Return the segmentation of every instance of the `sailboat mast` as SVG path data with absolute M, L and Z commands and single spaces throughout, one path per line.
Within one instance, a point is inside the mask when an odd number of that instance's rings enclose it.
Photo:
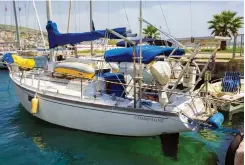
M 52 19 L 52 14 L 51 5 L 51 1 L 50 0 L 46 0 L 46 5 L 47 17 L 47 21 L 53 20 Z M 54 49 L 50 49 L 50 62 L 55 62 Z
M 140 0 L 139 16 L 139 36 L 140 40 L 139 45 L 140 43 L 139 47 L 140 51 L 139 49 L 139 63 L 140 67 L 139 76 L 139 82 L 138 80 L 139 84 L 139 107 L 141 108 L 142 91 L 142 77 L 143 79 L 142 71 L 143 67 L 142 69 L 142 0 Z
M 17 39 L 17 46 L 20 51 L 20 44 L 21 46 L 20 41 L 19 30 L 17 17 L 16 8 L 15 0 L 13 0 L 13 5 L 15 20 L 16 27 Z
M 68 20 L 67 33 L 69 33 L 70 23 L 71 9 L 72 4 L 72 0 L 68 1 L 70 2 L 69 5 L 69 11 L 68 16 Z
M 93 31 L 93 25 L 92 12 L 92 0 L 90 0 L 90 31 Z M 91 40 L 91 55 L 93 55 L 94 54 L 93 49 L 93 43 Z
M 71 9 L 72 7 L 72 0 L 70 0 L 69 3 L 69 8 L 68 19 L 67 32 L 68 33 L 69 33 L 70 25 Z M 74 53 L 76 58 L 78 58 L 77 45 L 75 45 L 73 46 L 74 50 Z

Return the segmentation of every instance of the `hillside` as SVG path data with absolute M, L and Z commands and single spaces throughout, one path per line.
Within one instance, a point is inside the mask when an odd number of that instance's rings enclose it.
M 21 46 L 24 47 L 34 48 L 43 46 L 43 42 L 41 36 L 41 34 L 39 30 L 23 27 L 19 27 L 20 38 L 21 42 Z M 0 24 L 0 43 L 6 43 L 7 47 L 11 47 L 13 48 L 17 45 L 11 45 L 7 44 L 9 42 L 15 42 L 16 40 L 16 27 L 12 25 L 10 25 Z M 43 33 L 47 44 L 47 32 L 45 32 Z
M 12 25 L 0 24 L 0 32 L 3 31 L 11 32 L 15 32 L 16 31 L 16 27 Z M 38 30 L 25 27 L 23 27 L 19 26 L 19 29 L 20 33 L 23 32 L 31 33 L 35 33 L 36 34 L 41 32 Z M 47 33 L 48 32 L 44 31 L 44 34 L 47 35 Z

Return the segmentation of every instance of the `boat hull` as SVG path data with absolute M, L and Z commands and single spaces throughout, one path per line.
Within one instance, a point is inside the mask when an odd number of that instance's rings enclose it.
M 45 121 L 62 126 L 75 129 L 99 133 L 109 134 L 113 135 L 132 136 L 151 136 L 160 135 L 164 133 L 175 133 L 191 131 L 192 129 L 182 122 L 180 120 L 179 116 L 175 114 L 171 113 L 167 113 L 162 115 L 157 115 L 151 111 L 146 113 L 138 112 L 133 110 L 121 110 L 117 108 L 113 107 L 108 108 L 104 106 L 79 102 L 80 101 L 71 101 L 67 99 L 63 99 L 58 97 L 38 93 L 39 104 L 38 109 L 38 113 L 34 115 L 36 117 Z M 21 103 L 28 112 L 31 113 L 31 99 L 35 96 L 35 91 L 22 86 L 13 80 L 17 95 L 19 98 Z

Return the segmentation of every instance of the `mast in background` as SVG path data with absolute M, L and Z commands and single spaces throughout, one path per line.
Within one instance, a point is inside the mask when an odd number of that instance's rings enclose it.
M 72 0 L 70 0 L 69 3 L 69 8 L 68 19 L 67 32 L 68 33 L 69 33 L 70 25 L 71 9 L 72 7 Z M 78 57 L 77 44 L 76 44 L 73 46 L 74 50 L 74 54 L 77 59 Z
M 46 0 L 46 5 L 47 17 L 47 21 L 51 21 L 52 19 L 52 14 L 51 5 L 51 1 L 50 0 Z M 54 49 L 50 49 L 50 62 L 55 62 Z
M 90 31 L 93 31 L 93 25 L 92 12 L 92 0 L 90 0 Z M 93 43 L 91 40 L 91 54 L 93 57 L 94 53 L 93 47 Z
M 140 64 L 139 78 L 138 83 L 139 81 L 139 107 L 141 108 L 142 91 L 142 78 L 143 80 L 142 69 L 143 69 L 142 66 L 142 0 L 140 0 L 139 18 L 139 36 L 140 40 L 139 47 L 140 51 L 139 49 L 139 66 Z
M 72 4 L 72 0 L 68 1 L 70 2 L 69 5 L 69 11 L 68 16 L 68 20 L 67 33 L 69 33 L 70 23 L 71 9 Z
M 19 51 L 20 49 L 20 44 L 21 46 L 20 41 L 19 30 L 17 16 L 16 9 L 15 0 L 13 0 L 13 5 L 15 20 L 16 27 L 17 39 L 17 45 Z

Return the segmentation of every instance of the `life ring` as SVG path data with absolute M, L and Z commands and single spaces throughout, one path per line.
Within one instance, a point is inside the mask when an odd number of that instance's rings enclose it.
M 229 147 L 226 154 L 225 165 L 234 165 L 234 162 L 236 151 L 238 148 L 240 144 L 244 137 L 244 135 L 238 134 L 234 137 L 234 138 Z

